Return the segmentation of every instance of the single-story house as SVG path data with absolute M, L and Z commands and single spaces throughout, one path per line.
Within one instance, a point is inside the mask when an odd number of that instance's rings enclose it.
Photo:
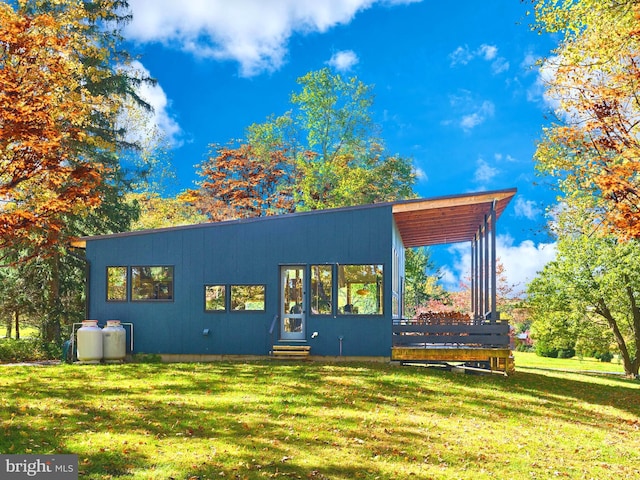
M 508 324 L 500 322 L 495 306 L 495 223 L 515 193 L 515 189 L 423 199 L 418 199 L 256 218 L 87 237 L 74 241 L 74 246 L 84 248 L 87 264 L 87 316 L 102 323 L 114 319 L 134 325 L 134 353 L 160 354 L 167 360 L 201 360 L 242 356 L 268 356 L 285 352 L 329 358 L 333 357 L 406 360 L 456 360 L 455 351 L 483 350 L 480 359 L 500 363 L 508 354 Z M 472 315 L 464 322 L 404 319 L 405 249 L 412 247 L 469 242 L 472 250 Z M 459 357 L 472 360 L 479 355 Z

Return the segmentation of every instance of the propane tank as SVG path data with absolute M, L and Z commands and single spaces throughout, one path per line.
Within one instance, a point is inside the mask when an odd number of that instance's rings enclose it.
M 98 363 L 101 361 L 103 354 L 103 346 L 102 331 L 98 325 L 98 320 L 84 320 L 82 323 L 82 327 L 77 330 L 77 357 L 79 361 L 84 362 Z
M 124 361 L 126 354 L 126 332 L 119 320 L 108 320 L 106 327 L 102 329 L 103 353 L 104 360 L 108 362 L 113 362 Z

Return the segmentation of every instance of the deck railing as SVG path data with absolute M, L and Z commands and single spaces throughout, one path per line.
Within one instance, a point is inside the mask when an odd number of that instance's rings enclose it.
M 466 316 L 456 315 L 428 314 L 415 319 L 399 319 L 393 321 L 393 346 L 430 348 L 439 346 L 446 347 L 453 347 L 457 346 L 470 348 L 475 347 L 481 348 L 504 347 L 510 345 L 509 326 L 507 322 L 493 322 L 482 319 L 472 319 Z

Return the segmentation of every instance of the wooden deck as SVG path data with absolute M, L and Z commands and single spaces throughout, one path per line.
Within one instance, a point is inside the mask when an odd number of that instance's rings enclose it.
M 450 363 L 477 364 L 485 364 L 490 371 L 499 371 L 507 374 L 513 372 L 515 368 L 512 355 L 510 348 L 484 348 L 462 347 L 392 347 L 391 360 L 403 363 Z
M 418 318 L 393 321 L 393 342 L 391 360 L 406 363 L 412 362 L 429 363 L 446 363 L 451 362 L 484 366 L 492 371 L 511 372 L 514 368 L 510 345 L 509 326 L 507 322 L 472 319 L 465 315 L 433 314 L 423 314 Z

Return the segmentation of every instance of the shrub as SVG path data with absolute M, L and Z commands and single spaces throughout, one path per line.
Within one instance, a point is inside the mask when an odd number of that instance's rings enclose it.
M 599 352 L 594 355 L 594 357 L 602 362 L 609 362 L 613 359 L 613 355 L 611 352 L 607 352 L 601 353 Z
M 51 360 L 59 358 L 61 354 L 61 347 L 54 343 L 43 342 L 40 338 L 12 339 L 6 339 L 0 339 L 0 363 Z
M 527 345 L 523 343 L 517 343 L 516 347 L 516 351 L 521 352 L 530 352 L 534 351 L 534 347 L 530 345 Z
M 575 349 L 571 348 L 567 348 L 565 349 L 559 349 L 557 353 L 557 358 L 572 358 L 574 357 L 576 353 Z
M 558 349 L 549 346 L 546 342 L 538 341 L 535 345 L 535 351 L 538 356 L 546 357 L 551 358 L 558 358 Z

